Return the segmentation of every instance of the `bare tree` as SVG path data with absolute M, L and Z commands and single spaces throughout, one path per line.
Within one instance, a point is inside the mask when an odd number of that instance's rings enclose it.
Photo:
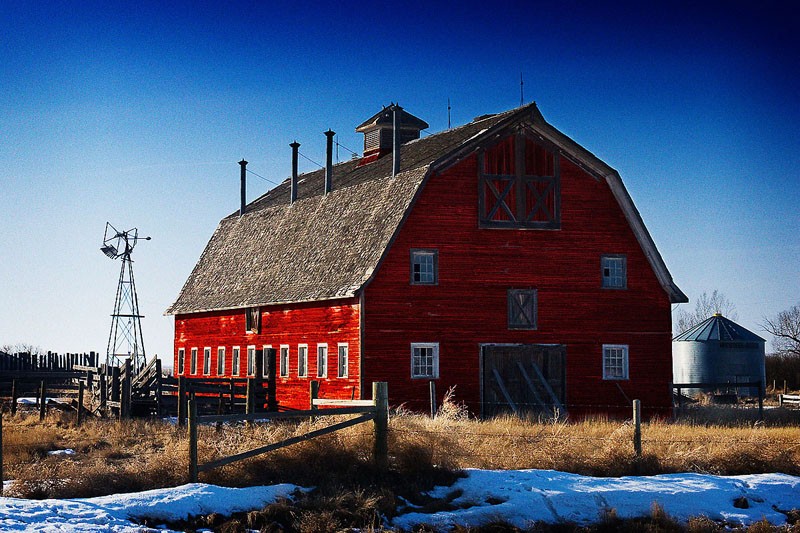
M 13 344 L 8 343 L 0 345 L 0 352 L 4 352 L 10 354 L 24 353 L 35 354 L 40 355 L 46 353 L 40 346 L 34 345 L 30 343 L 15 343 Z
M 785 355 L 797 356 L 800 357 L 800 305 L 794 305 L 787 310 L 779 312 L 774 318 L 764 318 L 764 322 L 761 327 L 767 332 L 774 336 L 773 342 L 773 346 L 777 353 Z
M 722 293 L 715 289 L 710 296 L 705 292 L 696 300 L 694 313 L 690 313 L 684 310 L 680 310 L 676 313 L 673 328 L 676 335 L 686 331 L 705 320 L 716 313 L 718 313 L 734 321 L 738 319 L 738 314 L 734 304 Z

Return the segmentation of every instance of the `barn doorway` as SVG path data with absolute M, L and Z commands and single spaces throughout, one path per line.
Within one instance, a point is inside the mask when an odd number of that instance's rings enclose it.
M 566 345 L 527 344 L 523 345 L 500 345 L 488 344 L 481 346 L 481 386 L 482 414 L 484 418 L 505 414 L 515 414 L 519 416 L 542 415 L 552 416 L 556 413 L 565 414 Z

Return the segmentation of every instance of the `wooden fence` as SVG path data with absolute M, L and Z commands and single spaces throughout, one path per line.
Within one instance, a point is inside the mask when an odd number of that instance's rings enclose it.
M 779 400 L 779 407 L 800 408 L 800 395 L 781 394 L 778 396 Z
M 388 390 L 386 382 L 373 383 L 373 400 L 327 400 L 315 398 L 318 391 L 318 382 L 312 381 L 310 387 L 310 408 L 306 410 L 262 413 L 252 413 L 241 415 L 223 415 L 197 416 L 197 398 L 195 394 L 188 401 L 189 421 L 188 429 L 189 441 L 189 482 L 197 482 L 199 473 L 246 459 L 369 421 L 374 421 L 374 439 L 373 456 L 377 466 L 382 469 L 388 468 Z M 198 425 L 202 423 L 251 422 L 261 419 L 275 420 L 280 419 L 315 418 L 323 416 L 348 415 L 357 415 L 357 417 L 278 442 L 201 464 L 198 459 Z
M 726 390 L 744 388 L 756 388 L 758 391 L 758 398 L 759 420 L 763 420 L 763 405 L 765 393 L 764 385 L 759 379 L 758 381 L 742 382 L 738 383 L 724 382 L 709 382 L 687 383 L 673 383 L 672 388 L 676 395 L 677 399 L 677 403 L 676 407 L 678 411 L 682 410 L 685 397 L 681 392 L 685 389 L 709 389 Z

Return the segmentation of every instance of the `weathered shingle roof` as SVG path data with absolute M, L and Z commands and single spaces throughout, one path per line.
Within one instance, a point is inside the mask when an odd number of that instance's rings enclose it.
M 360 167 L 357 159 L 334 166 L 332 193 L 324 195 L 324 169 L 299 176 L 297 201 L 289 205 L 290 185 L 287 180 L 248 205 L 242 217 L 236 211 L 221 221 L 174 304 L 166 311 L 168 315 L 292 302 L 311 301 L 353 296 L 373 273 L 433 161 L 445 153 L 449 153 L 479 132 L 497 123 L 506 113 L 414 141 L 403 145 L 400 172 L 395 178 L 391 177 L 391 156 Z
M 428 173 L 455 163 L 498 135 L 509 125 L 522 121 L 552 142 L 567 156 L 599 179 L 607 180 L 658 277 L 673 302 L 688 300 L 674 283 L 617 173 L 589 152 L 544 121 L 534 103 L 500 114 L 483 116 L 464 126 L 403 144 L 399 175 L 392 179 L 392 157 L 385 157 L 365 165 L 359 165 L 360 160 L 351 160 L 334 166 L 332 192 L 324 196 L 324 169 L 299 176 L 297 201 L 289 205 L 290 187 L 288 179 L 248 205 L 242 217 L 236 211 L 221 221 L 175 302 L 165 313 L 179 314 L 293 302 L 314 301 L 354 296 L 373 275 Z

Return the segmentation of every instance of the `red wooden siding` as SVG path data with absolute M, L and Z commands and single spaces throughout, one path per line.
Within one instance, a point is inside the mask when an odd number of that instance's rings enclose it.
M 180 315 L 175 316 L 175 375 L 178 373 L 178 349 L 185 348 L 185 376 L 203 377 L 203 347 L 211 347 L 211 377 L 217 377 L 217 347 L 225 347 L 226 355 L 224 377 L 232 377 L 232 354 L 234 345 L 240 347 L 239 377 L 247 376 L 247 346 L 255 346 L 259 351 L 269 344 L 277 350 L 276 365 L 280 362 L 280 345 L 289 345 L 289 377 L 277 379 L 277 398 L 281 407 L 307 408 L 309 400 L 309 381 L 317 378 L 317 345 L 325 342 L 328 346 L 328 358 L 327 379 L 321 379 L 320 397 L 348 399 L 354 394 L 356 398 L 360 398 L 360 340 L 359 333 L 360 307 L 357 299 L 266 307 L 261 308 L 261 325 L 259 333 L 245 333 L 245 309 Z M 346 378 L 337 378 L 338 343 L 348 343 L 349 372 Z M 298 346 L 302 344 L 308 345 L 308 360 L 307 377 L 298 377 Z M 197 374 L 189 374 L 191 348 L 198 348 Z
M 365 291 L 364 316 L 363 375 L 365 382 L 388 380 L 390 401 L 423 410 L 428 405 L 428 379 L 414 380 L 410 377 L 410 342 L 440 342 L 440 369 L 437 390 L 440 397 L 449 386 L 457 385 L 456 400 L 466 401 L 473 412 L 480 412 L 479 352 L 481 343 L 550 343 L 567 345 L 566 400 L 572 413 L 617 406 L 628 413 L 631 399 L 640 398 L 646 413 L 652 408 L 668 409 L 671 401 L 671 322 L 669 301 L 605 181 L 596 180 L 562 156 L 560 161 L 561 221 L 559 230 L 478 228 L 478 159 L 474 156 L 429 179 L 375 277 Z M 507 329 L 507 292 L 509 288 L 538 289 L 538 328 L 533 331 Z M 439 278 L 437 286 L 409 284 L 409 250 L 413 248 L 438 249 Z M 602 344 L 629 344 L 629 379 L 621 381 L 602 380 Z M 604 253 L 627 255 L 627 290 L 601 289 L 601 257 Z M 511 164 L 492 159 L 491 165 L 506 167 Z M 545 158 L 544 170 L 552 168 Z

